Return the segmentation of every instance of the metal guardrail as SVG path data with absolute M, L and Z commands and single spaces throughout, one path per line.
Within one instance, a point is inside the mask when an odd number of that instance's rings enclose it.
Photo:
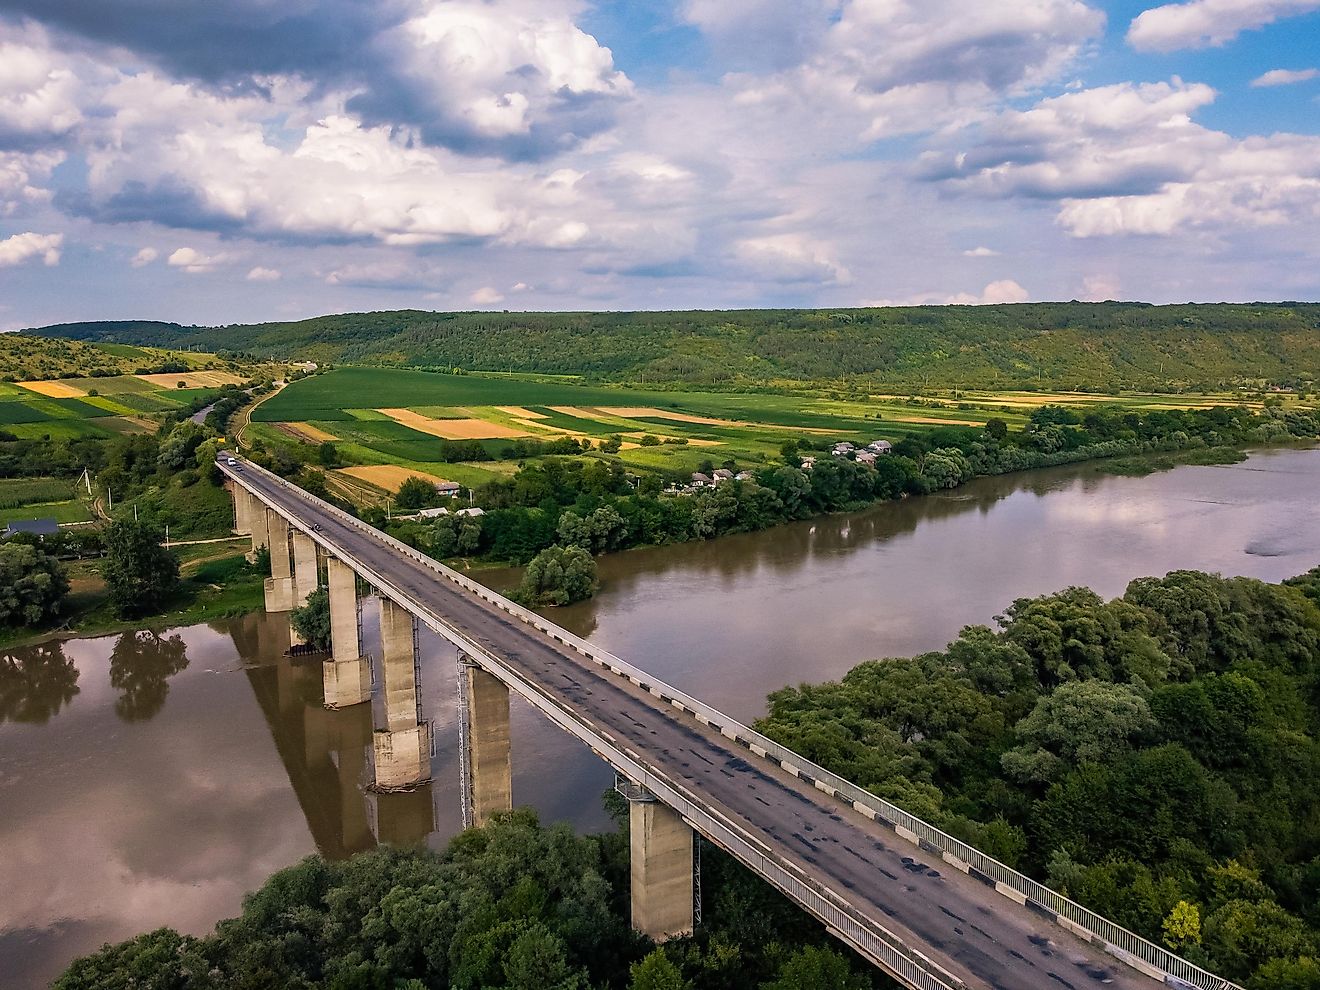
M 845 800 L 856 811 L 894 830 L 899 836 L 928 851 L 940 854 L 946 862 L 990 885 L 1010 899 L 1049 912 L 1061 927 L 1091 942 L 1121 962 L 1171 986 L 1201 990 L 1243 990 L 1238 985 L 1219 977 L 1126 929 L 915 816 L 818 765 L 725 714 L 509 600 L 357 518 L 254 465 L 244 462 L 311 504 L 363 532 L 478 597 L 645 690 L 793 774 L 814 784 L 822 792 Z

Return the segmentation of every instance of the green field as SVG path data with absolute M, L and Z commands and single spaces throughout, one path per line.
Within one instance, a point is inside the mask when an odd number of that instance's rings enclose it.
M 1241 396 L 1001 392 L 951 393 L 920 397 L 810 389 L 794 393 L 681 391 L 573 384 L 570 380 L 496 375 L 456 375 L 399 369 L 346 367 L 297 381 L 256 408 L 247 437 L 275 447 L 296 448 L 303 460 L 315 461 L 317 444 L 289 434 L 279 424 L 311 426 L 336 438 L 335 445 L 345 466 L 396 465 L 467 485 L 478 485 L 507 475 L 512 463 L 499 458 L 517 439 L 492 437 L 489 433 L 515 429 L 529 440 L 551 440 L 565 435 L 589 439 L 595 448 L 607 437 L 620 436 L 626 446 L 611 456 L 594 449 L 584 456 L 608 457 L 637 472 L 686 473 L 708 461 L 750 467 L 776 460 L 784 440 L 805 440 L 818 447 L 836 440 L 895 442 L 945 426 L 979 428 L 992 416 L 1020 429 L 1032 409 L 1051 402 L 1083 408 L 1105 405 L 1141 410 L 1239 404 Z M 437 422 L 414 424 L 455 433 L 454 440 L 480 444 L 495 460 L 446 461 L 452 443 L 392 418 L 380 409 L 404 409 Z M 668 441 L 658 445 L 637 445 L 644 433 Z

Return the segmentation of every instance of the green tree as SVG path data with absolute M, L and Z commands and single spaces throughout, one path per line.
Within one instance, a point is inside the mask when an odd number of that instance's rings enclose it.
M 325 587 L 319 587 L 309 595 L 304 605 L 292 610 L 290 617 L 291 625 L 309 647 L 322 652 L 331 648 L 331 622 L 329 593 Z
M 413 476 L 406 479 L 400 486 L 395 496 L 395 502 L 398 507 L 404 509 L 418 509 L 431 507 L 438 503 L 440 496 L 434 485 L 421 478 Z
M 0 544 L 0 625 L 21 625 L 35 626 L 59 616 L 69 589 L 69 584 L 64 566 L 38 544 L 12 538 Z
M 1199 910 L 1196 905 L 1180 900 L 1165 919 L 1162 926 L 1165 944 L 1176 951 L 1182 951 L 1188 946 L 1201 944 L 1201 923 Z
M 120 617 L 142 616 L 156 611 L 177 588 L 179 573 L 177 559 L 162 545 L 163 531 L 152 520 L 121 518 L 112 522 L 105 531 L 106 556 L 100 568 L 107 583 L 111 604 Z
M 631 967 L 629 990 L 689 990 L 690 984 L 684 979 L 680 970 L 668 957 L 662 948 L 657 948 Z
M 1024 783 L 1043 783 L 1055 779 L 1062 773 L 1082 762 L 1107 762 L 1125 752 L 1155 729 L 1156 724 L 1146 700 L 1131 686 L 1100 681 L 1081 681 L 1062 684 L 1051 694 L 1040 699 L 1031 713 L 1015 727 L 1022 745 L 1004 754 L 1003 767 L 1010 776 Z
M 160 443 L 157 458 L 158 463 L 163 469 L 176 470 L 194 462 L 195 453 L 201 444 L 211 435 L 209 430 L 186 420 L 173 427 Z
M 318 448 L 318 461 L 321 466 L 326 467 L 336 467 L 340 462 L 340 458 L 338 448 L 332 441 L 323 441 Z
M 607 438 L 600 441 L 599 448 L 603 453 L 612 454 L 616 454 L 621 449 L 622 443 L 622 437 L 616 435 L 612 435 Z
M 869 979 L 853 971 L 848 959 L 831 949 L 808 945 L 798 950 L 785 962 L 774 980 L 763 984 L 761 990 L 821 990 L 826 987 L 835 990 L 869 990 Z
M 513 594 L 516 600 L 530 605 L 564 605 L 589 598 L 594 594 L 597 586 L 596 562 L 588 551 L 578 546 L 565 547 L 556 545 L 548 548 L 537 554 L 528 565 L 520 584 Z

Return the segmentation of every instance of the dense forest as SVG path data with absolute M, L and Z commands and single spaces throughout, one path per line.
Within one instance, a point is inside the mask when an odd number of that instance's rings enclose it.
M 1113 602 L 1080 587 L 1011 603 L 995 627 L 968 627 L 941 653 L 863 663 L 838 682 L 780 690 L 758 727 L 788 746 L 953 832 L 1130 928 L 1254 990 L 1315 990 L 1320 981 L 1320 699 L 1320 572 L 1319 568 L 1282 585 L 1188 571 L 1136 580 Z M 382 850 L 339 864 L 312 858 L 276 875 L 246 901 L 242 914 L 200 940 L 160 929 L 78 961 L 55 985 L 58 990 L 135 986 L 179 988 L 336 987 L 673 990 L 853 990 L 890 984 L 828 940 L 818 925 L 710 846 L 703 856 L 704 919 L 695 936 L 657 949 L 627 929 L 627 833 L 575 837 L 566 827 L 544 828 L 524 809 L 456 837 L 445 852 Z
M 599 380 L 733 387 L 796 382 L 842 382 L 909 389 L 919 387 L 1120 389 L 1221 388 L 1248 381 L 1306 385 L 1320 376 L 1320 304 L 1196 304 L 1165 306 L 1123 303 L 1041 303 L 1003 306 L 607 313 L 439 313 L 408 311 L 337 315 L 301 321 L 211 328 L 147 322 L 79 323 L 44 328 L 33 332 L 82 340 L 180 347 L 195 344 L 282 358 L 426 368 L 579 375 Z
M 544 827 L 524 808 L 456 837 L 442 855 L 420 850 L 380 850 L 337 864 L 314 857 L 279 873 L 246 899 L 241 917 L 221 922 L 214 933 L 199 940 L 164 928 L 79 960 L 54 984 L 55 990 L 104 990 L 133 987 L 179 990 L 259 990 L 321 987 L 411 990 L 593 990 L 862 990 L 893 985 L 829 939 L 823 929 L 711 846 L 703 853 L 704 922 L 697 936 L 657 949 L 629 928 L 627 830 L 596 836 L 576 836 L 566 826 Z
M 1123 597 L 1107 602 L 1083 587 L 1009 605 L 996 628 L 968 627 L 946 650 L 914 658 L 864 662 L 836 683 L 785 689 L 774 694 L 761 730 L 812 759 L 960 836 L 1116 921 L 1253 990 L 1313 990 L 1320 985 L 1320 624 L 1319 568 L 1285 586 L 1189 571 L 1132 581 Z

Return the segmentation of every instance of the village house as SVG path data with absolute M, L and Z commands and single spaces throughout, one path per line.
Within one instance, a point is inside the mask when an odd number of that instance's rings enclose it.
M 694 472 L 691 476 L 691 481 L 694 486 L 698 487 L 702 487 L 713 484 L 712 479 L 708 474 L 700 472 Z
M 886 440 L 876 440 L 867 445 L 867 449 L 873 453 L 883 455 L 892 453 L 892 444 Z
M 810 471 L 814 466 L 816 462 L 816 456 L 805 456 L 800 458 L 800 466 L 802 471 Z
M 59 528 L 57 521 L 53 518 L 40 518 L 36 519 L 13 521 L 7 525 L 2 536 L 6 539 L 21 533 L 35 535 L 44 542 L 45 537 L 58 534 Z
M 733 471 L 723 468 L 713 471 L 713 477 L 714 483 L 718 484 L 724 482 L 733 480 L 735 476 Z
M 877 454 L 868 450 L 857 451 L 854 459 L 859 463 L 870 465 L 874 465 L 877 460 Z
M 832 449 L 832 453 L 836 456 L 848 456 L 856 449 L 853 443 L 846 441 L 835 443 Z
M 753 480 L 753 476 L 752 472 L 745 470 L 741 470 L 735 476 L 735 480 L 742 482 Z

